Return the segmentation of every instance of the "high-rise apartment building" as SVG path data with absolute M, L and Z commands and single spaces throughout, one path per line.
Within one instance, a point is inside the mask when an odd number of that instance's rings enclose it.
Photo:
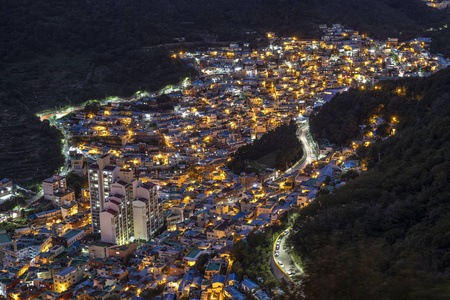
M 104 208 L 104 203 L 106 199 L 110 194 L 111 186 L 117 177 L 120 170 L 120 168 L 111 164 L 111 159 L 110 155 L 104 155 L 98 159 L 97 163 L 90 166 L 88 171 L 90 200 L 92 227 L 92 233 L 100 233 L 100 213 Z
M 164 223 L 164 215 L 161 201 L 158 196 L 157 187 L 155 184 L 148 182 L 136 186 L 133 204 L 134 233 L 135 238 L 138 239 L 148 240 L 157 230 L 161 228 Z
M 143 183 L 139 180 L 135 179 L 131 170 L 121 169 L 111 164 L 110 156 L 102 156 L 96 164 L 92 165 L 89 169 L 89 184 L 91 204 L 92 222 L 93 233 L 101 233 L 101 240 L 104 242 L 121 245 L 125 244 L 135 239 L 149 240 L 154 233 L 163 226 L 164 220 L 161 199 L 158 197 L 157 186 L 151 183 Z
M 111 195 L 105 200 L 104 209 L 100 214 L 101 232 L 101 238 L 103 242 L 105 242 L 122 245 L 128 243 L 134 235 L 132 203 L 133 199 L 133 187 L 139 182 L 135 179 L 131 184 L 121 180 L 117 180 L 111 187 Z

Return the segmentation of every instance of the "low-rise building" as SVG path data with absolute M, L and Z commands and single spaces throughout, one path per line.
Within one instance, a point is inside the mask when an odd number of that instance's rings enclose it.
M 3 248 L 7 246 L 12 245 L 12 243 L 11 239 L 7 233 L 6 234 L 6 230 L 0 230 L 0 260 L 2 260 L 4 256 L 4 253 Z
M 89 258 L 92 259 L 100 258 L 102 259 L 108 257 L 109 253 L 108 249 L 114 245 L 102 242 L 98 242 L 89 246 Z
M 0 182 L 0 197 L 2 197 L 10 195 L 12 191 L 13 185 L 12 181 L 6 178 L 3 178 Z
M 70 266 L 55 274 L 54 279 L 54 291 L 60 293 L 61 293 L 67 290 L 72 286 L 83 278 L 84 272 L 82 267 L 74 267 Z
M 75 195 L 73 191 L 67 187 L 67 182 L 66 177 L 57 175 L 51 177 L 44 180 L 43 185 L 44 199 L 52 201 L 55 206 L 59 207 L 66 203 L 66 202 L 70 202 L 75 200 Z
M 85 235 L 85 230 L 71 229 L 62 236 L 60 237 L 53 237 L 52 240 L 54 245 L 61 245 L 67 248 L 71 246 L 77 241 L 84 237 Z

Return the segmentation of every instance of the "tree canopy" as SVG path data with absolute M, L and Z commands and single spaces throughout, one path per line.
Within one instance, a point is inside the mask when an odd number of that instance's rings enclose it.
M 238 174 L 247 170 L 258 172 L 259 170 L 248 165 L 248 160 L 257 160 L 267 155 L 271 154 L 275 155 L 274 165 L 268 167 L 284 170 L 302 157 L 303 153 L 302 147 L 297 135 L 297 125 L 293 121 L 288 124 L 282 125 L 264 134 L 261 138 L 257 139 L 252 143 L 241 147 L 237 150 L 228 166 L 234 173 Z

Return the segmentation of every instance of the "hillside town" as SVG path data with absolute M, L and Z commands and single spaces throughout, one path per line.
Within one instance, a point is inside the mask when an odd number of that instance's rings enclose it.
M 0 231 L 0 297 L 11 299 L 199 299 L 203 300 L 246 299 L 249 295 L 262 300 L 282 292 L 279 288 L 267 289 L 262 278 L 249 278 L 233 268 L 232 248 L 237 242 L 280 222 L 280 217 L 307 206 L 321 193 L 330 193 L 346 183 L 344 174 L 365 172 L 356 155 L 356 148 L 367 146 L 377 139 L 375 132 L 378 126 L 388 123 L 394 135 L 398 119 L 386 120 L 380 115 L 371 120 L 371 130 L 345 147 L 339 147 L 325 141 L 314 141 L 308 129 L 308 116 L 340 93 L 353 89 L 377 89 L 378 80 L 426 76 L 448 66 L 449 60 L 429 52 L 430 38 L 418 38 L 404 43 L 394 38 L 378 41 L 356 31 L 336 24 L 322 27 L 323 35 L 320 40 L 304 40 L 294 37 L 279 37 L 274 33 L 267 33 L 268 47 L 252 49 L 250 43 L 232 43 L 225 47 L 212 47 L 205 51 L 172 52 L 173 59 L 180 59 L 200 71 L 199 77 L 187 79 L 180 87 L 167 88 L 164 95 L 141 94 L 135 101 L 114 102 L 84 111 L 76 111 L 54 122 L 65 135 L 67 162 L 63 168 L 88 179 L 88 186 L 76 191 L 68 187 L 67 173 L 51 176 L 42 182 L 43 197 L 27 205 L 29 224 L 12 232 Z M 235 152 L 278 127 L 293 121 L 298 128 L 298 136 L 304 147 L 301 161 L 276 169 L 273 156 L 247 161 L 249 172 L 233 173 L 228 166 Z M 272 273 L 280 281 L 300 273 L 283 267 L 275 248 Z M 11 180 L 5 179 L 0 182 L 0 197 L 8 197 L 13 191 Z M 19 218 L 24 211 L 12 210 L 7 218 Z
M 435 8 L 441 10 L 447 9 L 450 5 L 450 1 L 446 0 L 422 0 L 430 7 Z

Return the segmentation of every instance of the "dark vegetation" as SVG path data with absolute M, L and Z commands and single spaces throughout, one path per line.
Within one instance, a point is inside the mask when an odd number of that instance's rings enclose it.
M 24 206 L 26 203 L 26 197 L 25 197 L 17 195 L 16 196 L 12 196 L 11 198 L 7 200 L 2 202 L 0 205 L 0 211 L 5 213 L 10 211 L 11 210 L 15 209 L 13 208 Z
M 4 221 L 1 223 L 0 224 L 0 230 L 4 230 L 8 233 L 12 234 L 17 229 L 23 228 L 27 227 L 29 220 L 26 221 L 28 222 L 20 224 L 16 222 Z
M 199 273 L 204 274 L 205 271 L 207 266 L 208 260 L 210 259 L 210 255 L 208 254 L 202 254 L 198 259 L 194 267 Z
M 253 168 L 246 163 L 250 160 L 257 160 L 264 156 L 272 153 L 276 153 L 275 164 L 267 167 L 285 170 L 302 157 L 303 153 L 301 144 L 297 136 L 297 126 L 293 120 L 289 124 L 285 124 L 276 128 L 268 132 L 251 144 L 246 145 L 239 148 L 234 155 L 233 159 L 228 166 L 234 173 L 238 174 L 245 171 L 252 172 L 258 172 L 258 170 Z
M 247 238 L 236 243 L 230 256 L 235 260 L 236 260 L 232 267 L 232 270 L 241 276 L 247 275 L 255 279 L 261 276 L 268 276 L 271 274 L 269 262 L 272 251 L 272 231 L 268 229 L 267 233 L 250 233 Z
M 315 299 L 448 299 L 450 263 L 450 205 L 448 200 L 450 193 L 450 163 L 448 153 L 450 145 L 450 70 L 444 70 L 426 79 L 386 82 L 382 84 L 383 90 L 393 92 L 399 89 L 403 90 L 401 97 L 403 111 L 397 134 L 383 141 L 379 141 L 360 152 L 361 157 L 369 161 L 369 170 L 332 194 L 322 196 L 301 211 L 295 225 L 290 241 L 303 260 L 307 276 L 304 282 L 305 297 Z M 347 93 L 336 99 L 345 102 L 347 97 L 371 96 L 372 92 Z M 382 154 L 378 163 L 378 153 Z
M 48 210 L 54 206 L 50 201 L 41 201 L 37 206 L 25 209 L 22 209 L 26 203 L 25 200 L 29 197 L 19 196 L 14 196 L 9 201 L 3 202 L 0 206 L 2 212 L 7 213 L 16 207 L 20 210 L 21 216 L 13 219 L 12 217 L 8 218 L 0 224 L 0 230 L 5 230 L 9 233 L 12 234 L 16 228 L 17 229 L 31 226 L 29 217 L 33 214 Z
M 237 273 L 240 278 L 247 276 L 256 282 L 258 282 L 258 277 L 263 277 L 266 287 L 273 288 L 277 283 L 270 270 L 270 260 L 273 248 L 274 239 L 283 231 L 288 227 L 288 213 L 285 213 L 280 219 L 280 223 L 266 228 L 263 232 L 252 232 L 246 238 L 235 243 L 235 244 L 230 255 L 234 262 L 230 271 Z
M 388 135 L 387 126 L 393 117 L 401 119 L 408 109 L 408 105 L 406 105 L 406 100 L 391 90 L 374 90 L 366 92 L 361 92 L 356 90 L 352 90 L 347 93 L 337 95 L 329 102 L 323 105 L 322 108 L 314 111 L 310 118 L 310 125 L 313 136 L 317 139 L 327 139 L 331 142 L 341 146 L 348 146 L 356 138 L 360 136 L 361 132 L 359 125 L 365 125 L 364 133 L 370 129 L 370 119 L 375 116 L 382 117 L 386 120 L 386 126 L 382 126 L 378 131 L 380 137 Z
M 52 175 L 64 163 L 64 158 L 61 152 L 61 143 L 62 135 L 55 127 L 51 127 L 48 121 L 42 122 L 30 112 L 25 111 L 19 111 L 14 107 L 17 103 L 11 103 L 9 99 L 3 99 L 0 112 L 0 158 L 2 162 L 0 169 L 0 178 L 6 177 L 11 179 L 20 184 L 26 183 L 39 182 Z
M 143 291 L 141 297 L 146 300 L 148 299 L 149 300 L 153 299 L 157 296 L 162 294 L 164 290 L 165 284 L 160 284 L 154 289 L 149 288 Z
M 80 176 L 73 172 L 68 174 L 67 173 L 66 179 L 67 177 L 67 181 L 68 187 L 72 189 L 75 193 L 76 198 L 79 198 L 81 195 L 81 189 L 83 188 L 87 188 L 88 186 L 88 177 L 86 176 Z
M 116 0 L 110 1 L 76 1 L 62 2 L 54 0 L 44 1 L 19 0 L 3 3 L 0 15 L 0 54 L 2 67 L 0 88 L 9 97 L 16 95 L 31 108 L 39 109 L 68 104 L 111 95 L 128 96 L 139 90 L 154 90 L 166 84 L 175 82 L 191 72 L 182 64 L 170 58 L 165 48 L 154 46 L 178 43 L 167 47 L 183 48 L 190 42 L 216 39 L 221 41 L 252 39 L 247 33 L 251 31 L 262 32 L 270 30 L 287 34 L 296 34 L 302 37 L 316 37 L 320 35 L 316 24 L 325 23 L 341 23 L 367 33 L 376 38 L 391 36 L 399 36 L 405 39 L 424 34 L 424 29 L 431 27 L 437 28 L 445 24 L 449 16 L 445 13 L 427 7 L 419 0 L 350 0 L 340 1 L 318 0 L 276 1 L 260 0 L 243 2 L 238 0 L 224 1 L 192 0 L 152 1 L 136 0 L 125 2 Z M 434 37 L 436 50 L 450 54 L 446 37 L 449 29 L 436 32 L 425 32 Z M 184 38 L 186 43 L 179 43 L 173 38 Z
M 419 0 L 349 0 L 341 1 L 317 0 L 277 1 L 260 0 L 252 1 L 208 1 L 204 0 L 182 1 L 133 0 L 126 2 L 115 0 L 61 2 L 56 0 L 44 1 L 17 0 L 3 3 L 0 13 L 0 49 L 1 65 L 0 72 L 2 97 L 18 97 L 31 109 L 51 108 L 107 96 L 128 96 L 139 90 L 155 90 L 166 84 L 173 83 L 192 72 L 179 62 L 170 58 L 164 47 L 184 48 L 191 42 L 216 40 L 225 41 L 254 39 L 248 33 L 254 31 L 260 33 L 270 30 L 283 34 L 296 34 L 300 37 L 316 37 L 320 35 L 316 24 L 325 23 L 341 23 L 368 33 L 375 38 L 398 36 L 405 39 L 424 34 L 424 29 L 431 27 L 440 28 L 450 17 L 445 13 L 427 7 Z M 446 37 L 450 35 L 450 30 L 445 29 L 438 32 L 425 32 L 434 38 L 436 51 L 450 53 Z M 180 43 L 174 38 L 184 38 L 185 43 Z

